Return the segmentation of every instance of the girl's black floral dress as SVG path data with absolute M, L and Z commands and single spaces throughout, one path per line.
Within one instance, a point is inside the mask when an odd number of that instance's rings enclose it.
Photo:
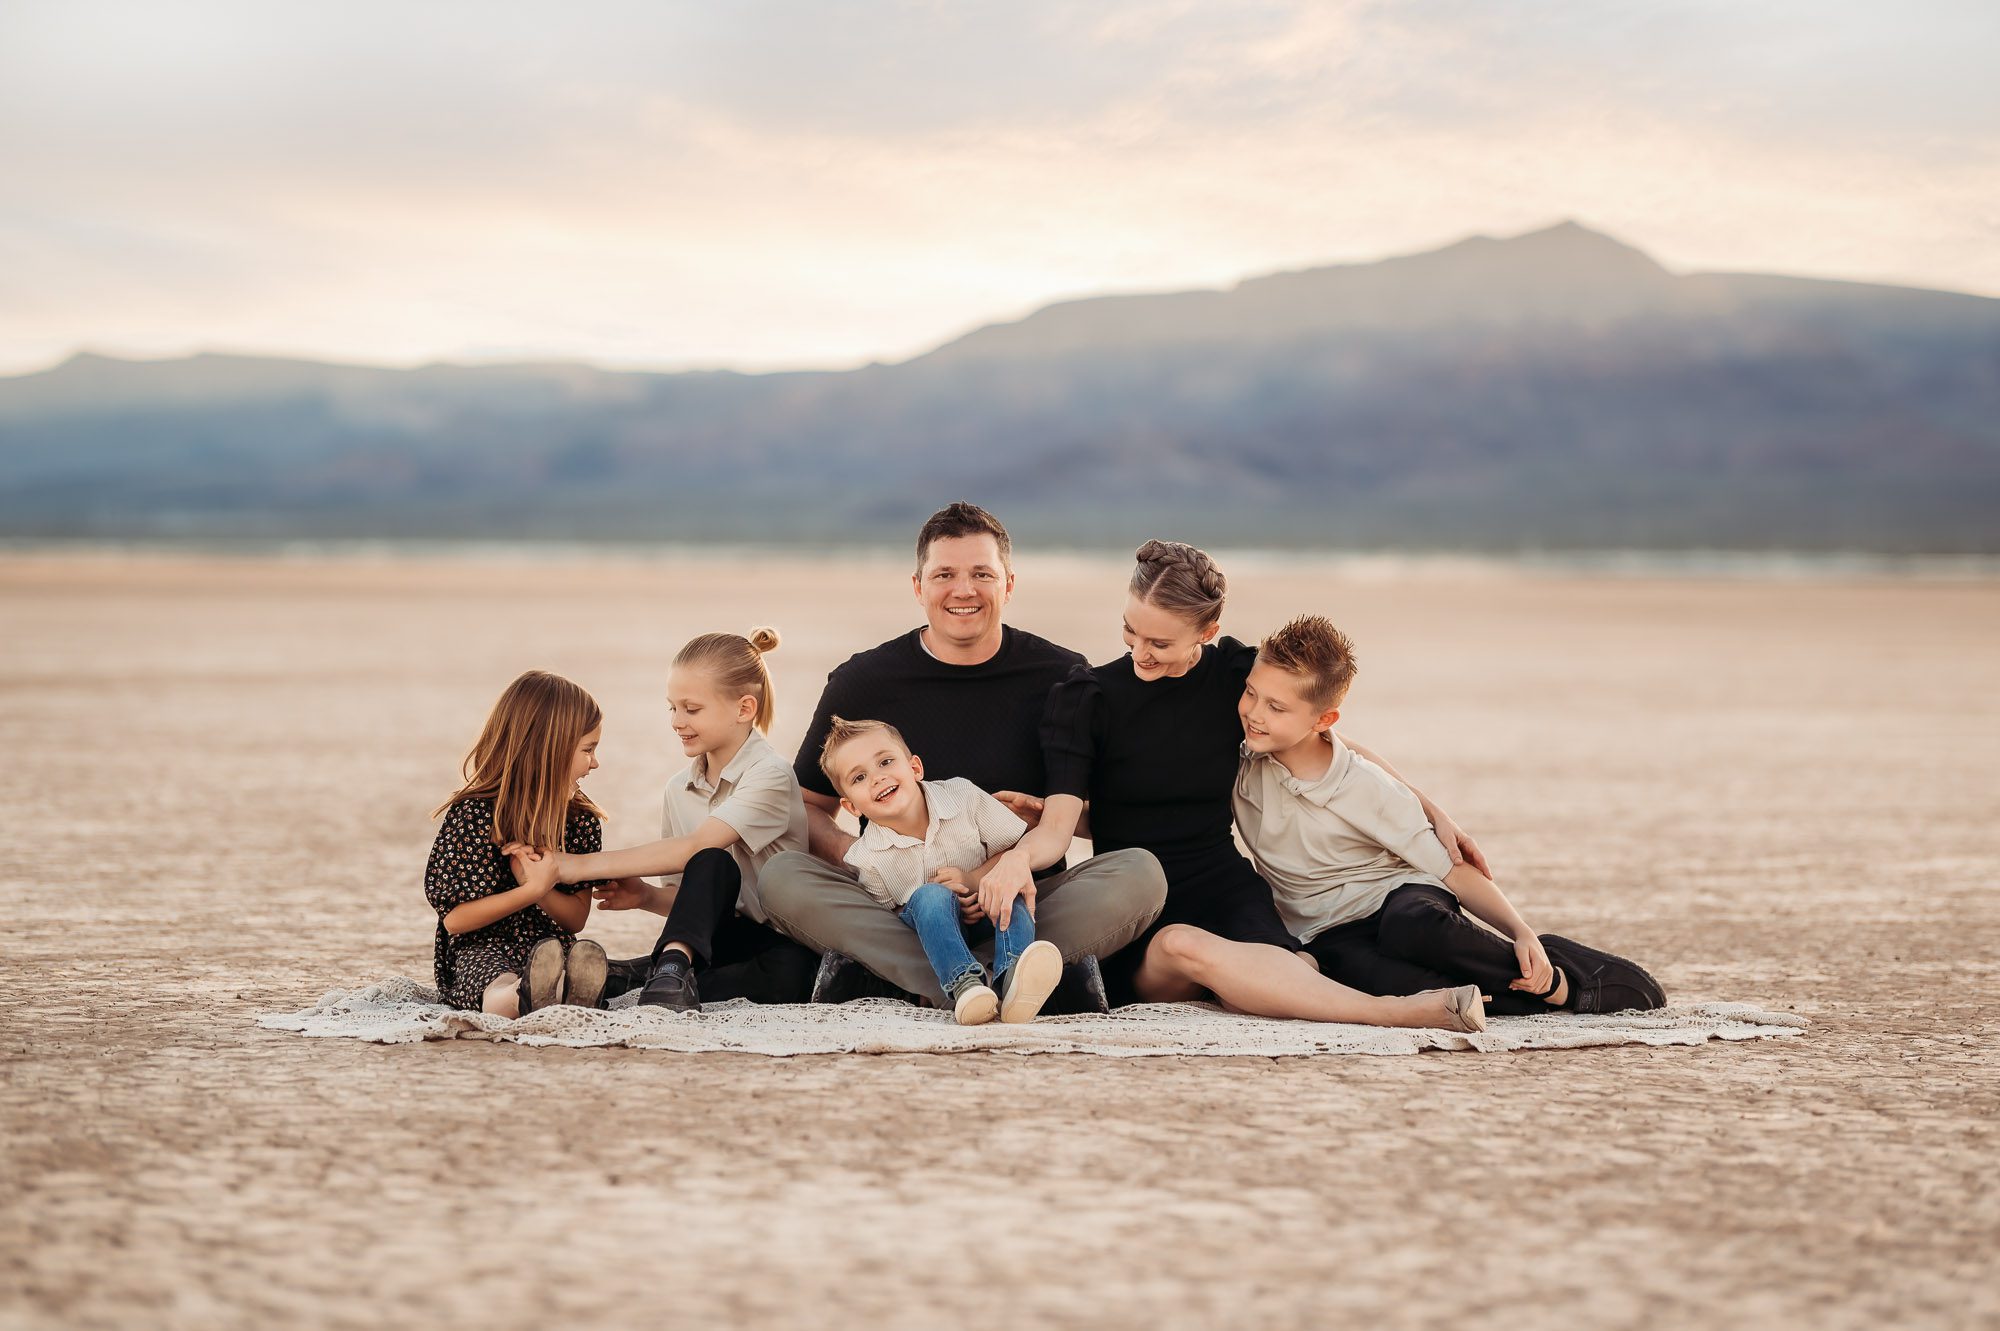
M 486 986 L 504 972 L 520 973 L 534 944 L 544 938 L 558 938 L 566 956 L 575 937 L 538 906 L 527 907 L 482 928 L 458 935 L 448 933 L 442 919 L 454 907 L 517 886 L 509 861 L 494 841 L 493 800 L 464 799 L 446 811 L 430 855 L 425 875 L 425 894 L 438 916 L 434 956 L 435 984 L 446 1001 L 456 1008 L 479 1010 Z M 577 855 L 601 850 L 601 824 L 595 815 L 572 806 L 565 827 L 565 851 Z M 590 891 L 598 882 L 558 885 L 555 890 L 572 895 Z

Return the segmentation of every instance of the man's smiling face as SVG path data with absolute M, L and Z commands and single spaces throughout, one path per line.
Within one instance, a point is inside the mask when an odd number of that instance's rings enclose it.
M 996 538 L 986 533 L 935 539 L 926 552 L 923 565 L 914 578 L 914 589 L 926 615 L 932 650 L 942 655 L 949 653 L 971 656 L 998 651 L 1002 631 L 1001 613 L 1012 592 L 1014 578 L 1002 557 Z

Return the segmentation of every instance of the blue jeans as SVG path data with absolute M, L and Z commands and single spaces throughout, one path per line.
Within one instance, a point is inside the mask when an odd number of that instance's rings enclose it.
M 947 886 L 926 882 L 897 913 L 917 933 L 925 953 L 947 997 L 965 976 L 981 977 L 983 971 L 968 943 L 982 941 L 990 933 L 994 935 L 994 978 L 996 982 L 1035 939 L 1033 920 L 1017 896 L 1007 929 L 996 931 L 987 919 L 966 925 L 960 920 L 958 898 Z

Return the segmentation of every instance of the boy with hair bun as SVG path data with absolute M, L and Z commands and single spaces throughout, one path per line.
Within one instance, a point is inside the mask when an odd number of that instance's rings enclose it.
M 1494 1015 L 1549 1011 L 1601 1012 L 1663 1007 L 1665 995 L 1653 977 L 1635 963 L 1552 934 L 1537 935 L 1492 880 L 1470 863 L 1453 866 L 1414 793 L 1376 764 L 1349 749 L 1332 731 L 1357 668 L 1351 641 L 1324 617 L 1298 616 L 1262 642 L 1237 709 L 1245 736 L 1232 805 L 1238 830 L 1272 891 L 1280 915 L 1326 976 L 1370 993 L 1387 996 L 1473 982 L 1491 995 Z

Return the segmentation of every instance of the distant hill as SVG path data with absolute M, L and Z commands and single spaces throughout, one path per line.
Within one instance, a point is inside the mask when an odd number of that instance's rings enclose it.
M 0 379 L 0 536 L 338 535 L 904 541 L 914 520 L 952 496 L 988 502 L 1027 538 L 1076 545 L 1120 544 L 1164 532 L 1203 542 L 1421 548 L 1707 547 L 1957 552 L 2000 550 L 2000 301 L 1950 293 L 1759 275 L 1674 274 L 1617 240 L 1570 223 L 1506 240 L 1477 237 L 1425 254 L 1258 277 L 1227 290 L 1105 297 L 1054 304 L 1016 322 L 986 326 L 905 363 L 830 374 L 619 373 L 565 364 L 387 369 L 217 355 L 141 363 L 83 354 L 43 373 Z

